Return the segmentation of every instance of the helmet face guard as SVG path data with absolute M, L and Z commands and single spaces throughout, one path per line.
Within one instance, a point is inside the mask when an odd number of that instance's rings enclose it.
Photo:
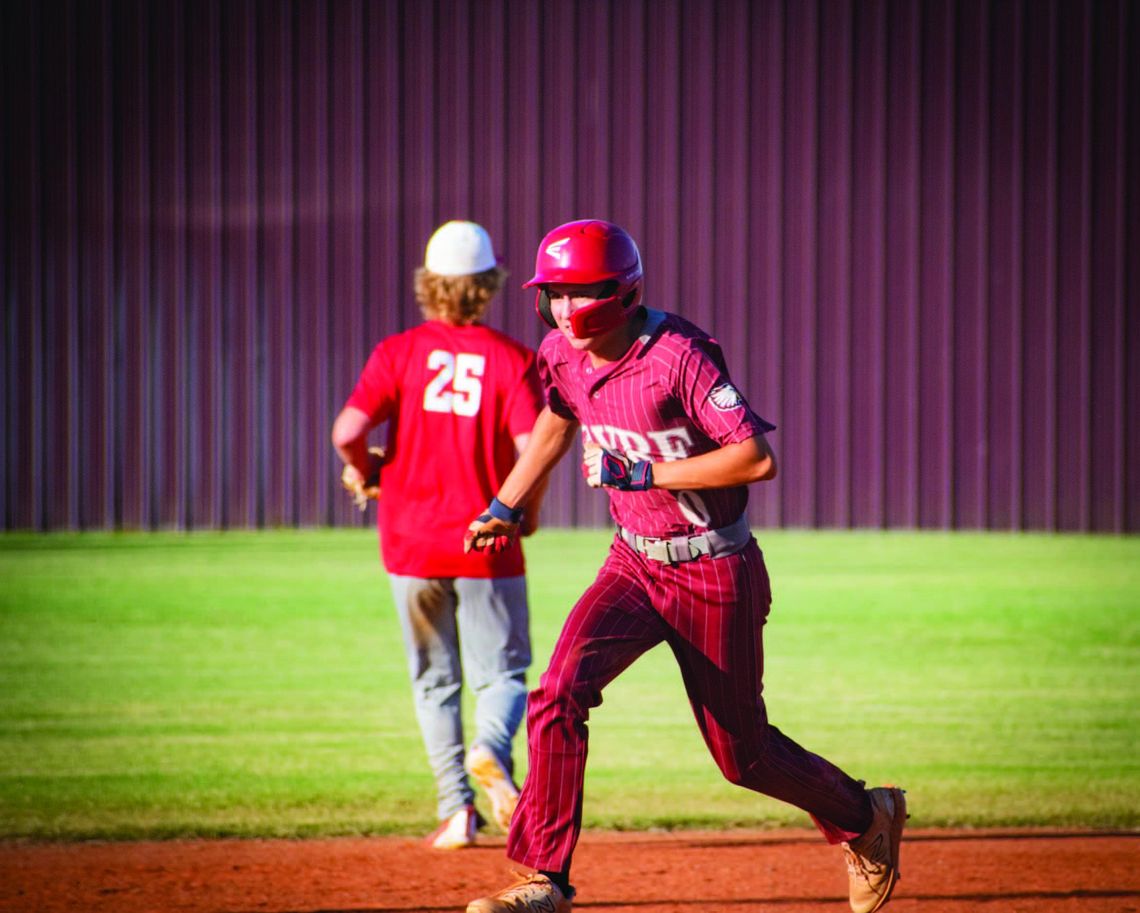
M 611 282 L 612 289 L 607 289 L 605 297 L 599 298 L 591 304 L 578 308 L 570 315 L 569 322 L 574 336 L 578 338 L 587 338 L 603 334 L 625 322 L 633 312 L 632 306 L 627 306 L 621 295 L 617 294 L 616 283 Z M 539 287 L 536 298 L 536 311 L 550 327 L 557 328 L 557 323 L 552 312 L 551 298 L 545 288 Z
M 592 285 L 601 282 L 608 283 L 602 298 L 576 310 L 570 317 L 571 330 L 577 339 L 597 336 L 621 325 L 635 313 L 642 294 L 642 268 L 639 252 L 632 238 L 618 226 L 602 220 L 579 220 L 562 225 L 547 234 L 539 246 L 534 277 L 522 287 L 537 287 L 535 306 L 537 314 L 552 328 L 557 326 L 545 286 L 549 284 Z

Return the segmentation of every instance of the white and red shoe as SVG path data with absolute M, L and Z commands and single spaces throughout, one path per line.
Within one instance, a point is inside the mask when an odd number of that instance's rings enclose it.
M 440 823 L 439 827 L 425 838 L 425 843 L 429 848 L 443 850 L 460 849 L 472 846 L 475 842 L 476 832 L 485 822 L 472 805 L 468 805 Z

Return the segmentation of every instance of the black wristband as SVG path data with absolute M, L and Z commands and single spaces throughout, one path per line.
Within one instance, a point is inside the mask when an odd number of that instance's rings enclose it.
M 510 508 L 496 497 L 492 499 L 488 508 L 488 513 L 494 518 L 506 522 L 517 524 L 521 522 L 524 512 L 521 507 L 515 508 Z

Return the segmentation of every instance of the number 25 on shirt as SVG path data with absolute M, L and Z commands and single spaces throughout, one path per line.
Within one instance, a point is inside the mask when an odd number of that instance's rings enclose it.
M 485 367 L 485 356 L 471 353 L 455 353 L 437 349 L 428 354 L 427 370 L 436 372 L 424 390 L 423 409 L 429 412 L 448 413 L 468 417 L 478 414 L 482 392 L 482 378 Z

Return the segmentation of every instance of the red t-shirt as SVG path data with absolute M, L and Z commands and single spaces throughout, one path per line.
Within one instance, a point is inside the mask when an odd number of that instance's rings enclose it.
M 383 563 L 390 573 L 420 577 L 504 577 L 524 574 L 523 551 L 518 543 L 503 553 L 463 552 L 463 536 L 472 520 L 484 510 L 516 462 L 514 436 L 530 432 L 544 401 L 533 352 L 504 334 L 481 324 L 456 326 L 432 320 L 378 343 L 346 404 L 368 414 L 375 422 L 388 421 L 388 460 L 381 469 L 378 525 Z

